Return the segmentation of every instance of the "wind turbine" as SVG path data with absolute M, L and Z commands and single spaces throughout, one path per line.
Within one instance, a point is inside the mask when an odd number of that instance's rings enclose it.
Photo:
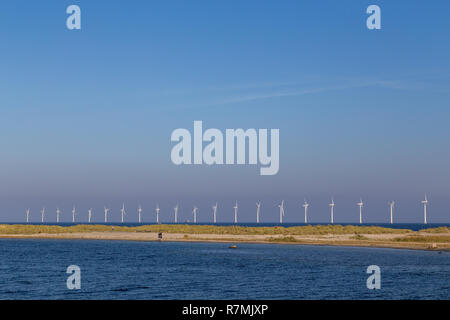
M 358 205 L 356 206 L 359 206 L 359 213 L 360 211 L 359 220 L 360 222 L 358 223 L 362 224 L 362 208 L 364 204 L 363 203 L 362 199 L 360 197 L 360 202 L 356 204 Z
M 198 208 L 194 206 L 193 211 L 194 223 L 197 223 L 197 212 Z
M 104 207 L 104 219 L 106 224 L 108 220 L 108 216 L 110 209 L 105 207 Z
M 176 224 L 178 220 L 178 215 L 179 205 L 177 204 L 174 208 L 174 220 Z
M 76 214 L 75 205 L 72 210 L 72 221 L 74 224 L 75 220 L 75 216 Z
M 30 209 L 28 209 L 30 208 L 26 209 L 26 222 L 29 223 Z
M 88 222 L 90 223 L 91 222 L 92 214 L 92 209 L 91 207 L 88 211 Z
M 160 211 L 159 204 L 157 204 L 156 211 L 156 223 L 159 224 L 159 213 Z
M 121 222 L 124 223 L 124 217 L 126 214 L 124 204 L 123 202 L 123 205 L 121 209 Z
M 331 224 L 334 224 L 334 207 L 335 205 L 333 197 L 332 196 L 331 203 L 328 205 L 330 206 L 331 214 Z
M 45 212 L 45 208 L 46 207 L 42 208 L 41 213 L 41 222 L 44 223 Z
M 395 205 L 395 201 L 392 201 L 388 203 L 390 207 L 390 224 L 393 224 L 393 210 Z
M 138 219 L 139 223 L 142 223 L 142 209 L 141 205 L 139 205 L 138 210 Z
M 284 200 L 282 200 L 281 204 L 277 206 L 280 208 L 280 224 L 284 223 L 283 222 L 283 216 L 285 215 L 284 212 Z
M 257 222 L 259 225 L 260 221 L 260 213 L 261 203 L 259 200 L 256 204 L 257 210 L 256 209 L 257 218 Z
M 236 225 L 237 221 L 238 207 L 237 200 L 234 207 L 233 206 L 234 210 L 234 222 Z
M 307 224 L 307 213 L 309 205 L 306 200 L 305 198 L 304 203 L 303 205 L 302 205 L 304 209 L 305 213 L 305 224 Z
M 61 212 L 59 208 L 57 208 L 56 213 L 57 223 L 61 222 L 60 221 L 60 212 Z
M 427 224 L 427 209 L 428 201 L 426 193 L 425 196 L 425 200 L 421 201 L 422 205 L 423 203 L 424 209 L 424 224 Z
M 213 218 L 214 224 L 216 223 L 217 213 L 217 209 L 218 205 L 216 201 L 216 204 L 212 207 L 213 211 Z

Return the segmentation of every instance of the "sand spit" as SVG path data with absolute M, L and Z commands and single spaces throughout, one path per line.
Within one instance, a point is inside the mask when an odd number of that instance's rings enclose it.
M 396 233 L 395 229 L 391 229 L 394 233 L 370 234 L 336 234 L 314 235 L 270 234 L 236 234 L 182 233 L 162 232 L 162 240 L 158 237 L 159 232 L 127 231 L 99 231 L 77 232 L 51 233 L 20 233 L 16 234 L 0 233 L 0 238 L 19 239 L 74 239 L 97 240 L 119 240 L 140 241 L 172 241 L 195 242 L 219 242 L 232 244 L 241 243 L 267 243 L 309 245 L 354 246 L 427 250 L 450 251 L 450 232 L 440 233 L 419 231 L 406 233 L 402 232 Z

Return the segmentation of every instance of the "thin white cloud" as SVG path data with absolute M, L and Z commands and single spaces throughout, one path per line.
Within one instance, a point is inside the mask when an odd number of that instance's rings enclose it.
M 213 86 L 201 88 L 160 92 L 164 96 L 166 95 L 178 101 L 173 103 L 169 101 L 162 102 L 168 106 L 179 108 L 213 107 L 215 106 L 262 100 L 329 92 L 373 87 L 388 88 L 394 90 L 424 90 L 438 92 L 450 92 L 450 87 L 447 83 L 436 85 L 431 79 L 421 80 L 411 79 L 411 76 L 405 76 L 404 79 L 378 79 L 362 78 L 342 77 L 338 78 L 324 77 L 317 76 L 305 78 L 297 82 L 271 82 L 252 84 L 244 84 L 225 86 Z M 181 98 L 183 102 L 179 103 Z

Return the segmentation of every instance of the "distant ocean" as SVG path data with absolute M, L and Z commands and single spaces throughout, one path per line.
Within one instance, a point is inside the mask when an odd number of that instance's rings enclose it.
M 398 229 L 409 229 L 415 231 L 428 228 L 446 227 L 450 227 L 450 223 L 431 223 L 427 224 L 419 223 L 396 223 L 392 224 L 386 223 L 364 223 L 360 225 L 359 223 L 335 223 L 335 225 L 369 226 L 374 226 Z M 183 222 L 178 224 L 205 225 L 230 226 L 235 225 L 249 227 L 270 227 L 281 226 L 286 227 L 301 226 L 305 226 L 305 223 L 285 223 L 281 224 L 277 223 L 262 223 L 258 224 L 249 222 L 249 223 L 244 222 L 235 224 L 233 223 L 218 223 L 214 224 L 210 222 L 199 222 L 195 224 L 191 222 Z M 130 223 L 112 222 L 108 223 L 100 222 L 93 222 L 89 224 L 104 225 L 113 225 L 120 226 L 120 225 L 132 227 L 143 225 L 154 225 L 155 222 L 144 222 L 142 224 L 135 222 Z M 86 222 L 80 222 L 70 223 L 64 222 L 60 223 L 52 222 L 44 222 L 45 225 L 59 225 L 63 226 L 82 225 L 90 225 Z M 0 222 L 0 224 L 26 224 L 26 222 Z M 308 223 L 307 225 L 329 225 L 329 223 Z M 42 222 L 32 222 L 33 225 L 42 225 Z M 162 222 L 162 224 L 174 224 L 170 222 Z
M 150 242 L 82 240 L 0 239 L 0 299 L 450 299 L 450 252 L 373 248 L 264 244 L 238 244 L 236 249 L 230 249 L 227 243 Z M 81 290 L 68 290 L 66 286 L 67 277 L 66 270 L 69 265 L 78 265 L 81 270 Z M 381 290 L 369 290 L 366 286 L 368 265 L 378 265 L 381 269 Z

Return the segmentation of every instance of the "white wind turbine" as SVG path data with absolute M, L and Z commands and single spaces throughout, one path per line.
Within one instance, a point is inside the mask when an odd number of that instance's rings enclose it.
M 105 207 L 104 207 L 104 220 L 106 224 L 108 220 L 108 216 L 110 209 Z
M 234 222 L 236 225 L 237 221 L 238 209 L 238 205 L 237 200 L 234 207 L 233 206 L 234 210 Z
M 156 222 L 157 224 L 161 223 L 159 221 L 159 213 L 160 211 L 159 204 L 157 204 L 156 209 Z
M 424 208 L 424 224 L 427 224 L 427 209 L 428 201 L 426 193 L 425 195 L 425 199 L 422 201 L 420 202 L 423 204 Z
M 330 206 L 331 214 L 331 224 L 334 224 L 334 207 L 335 205 L 333 197 L 332 196 L 331 203 L 328 205 Z
M 138 210 L 138 219 L 139 223 L 142 223 L 142 207 L 143 206 L 139 205 Z
M 121 209 L 121 222 L 124 223 L 124 217 L 126 214 L 124 203 L 123 204 L 123 205 Z
M 26 222 L 29 223 L 30 212 L 30 208 L 26 209 Z
M 46 207 L 42 208 L 41 213 L 41 222 L 44 223 L 45 212 L 45 208 Z
M 304 203 L 302 206 L 304 208 L 305 220 L 304 219 L 306 225 L 307 223 L 307 214 L 309 205 L 307 201 L 306 200 L 305 198 Z
M 393 210 L 395 205 L 395 201 L 394 200 L 388 203 L 390 208 L 390 224 L 393 224 Z
M 92 209 L 91 207 L 88 211 L 88 222 L 91 223 L 92 215 Z
M 212 207 L 213 211 L 213 217 L 214 225 L 217 221 L 217 210 L 218 204 L 216 201 L 216 204 Z
M 57 208 L 56 213 L 57 223 L 61 222 L 60 221 L 60 214 L 61 212 L 59 208 Z
M 197 212 L 198 208 L 194 206 L 192 213 L 193 213 L 194 223 L 197 223 Z
M 359 206 L 359 223 L 362 224 L 362 209 L 364 204 L 363 203 L 362 199 L 361 198 L 359 203 L 357 203 L 357 206 Z
M 259 200 L 256 204 L 256 208 L 257 208 L 256 212 L 256 216 L 257 220 L 256 218 L 258 225 L 260 222 L 260 213 L 261 203 Z
M 74 224 L 75 220 L 75 216 L 76 214 L 75 205 L 72 210 L 72 221 Z
M 283 222 L 283 216 L 285 215 L 284 210 L 284 200 L 282 200 L 281 204 L 277 206 L 280 208 L 280 213 L 279 211 L 280 217 L 280 224 L 284 223 Z
M 178 223 L 178 216 L 179 204 L 177 204 L 174 208 L 174 219 L 175 223 Z

